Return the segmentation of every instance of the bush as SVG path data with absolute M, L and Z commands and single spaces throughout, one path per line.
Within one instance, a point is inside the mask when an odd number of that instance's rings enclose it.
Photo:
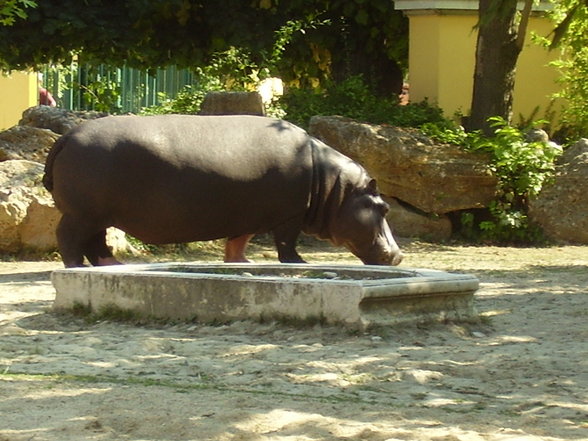
M 215 54 L 209 65 L 202 68 L 196 68 L 194 72 L 198 80 L 197 84 L 185 86 L 174 99 L 166 99 L 162 96 L 160 105 L 142 109 L 141 114 L 147 115 L 158 114 L 195 114 L 199 112 L 201 104 L 206 94 L 212 91 L 235 90 L 243 91 L 253 87 L 253 82 L 252 78 L 254 67 L 247 53 L 235 48 L 231 48 L 226 51 Z
M 421 130 L 427 135 L 442 142 L 460 145 L 467 151 L 485 152 L 491 156 L 491 170 L 498 179 L 497 194 L 496 199 L 489 206 L 490 220 L 482 220 L 477 226 L 480 238 L 487 241 L 520 243 L 537 242 L 542 238 L 539 229 L 530 223 L 527 215 L 529 198 L 536 196 L 555 170 L 555 161 L 562 151 L 560 147 L 552 143 L 540 141 L 527 141 L 524 133 L 520 130 L 510 126 L 501 117 L 493 117 L 488 119 L 495 131 L 493 137 L 485 137 L 478 131 L 467 133 L 462 128 L 429 124 L 422 125 Z M 462 215 L 462 227 L 471 232 L 475 227 L 472 213 L 467 212 Z
M 588 136 L 588 3 L 574 0 L 551 1 L 552 7 L 547 14 L 557 26 L 555 30 L 548 37 L 534 36 L 535 40 L 550 48 L 557 46 L 560 54 L 559 58 L 551 63 L 559 72 L 558 81 L 561 87 L 559 91 L 553 95 L 553 98 L 563 98 L 565 104 L 563 108 L 561 117 L 562 121 L 561 127 L 553 136 L 565 144 L 570 144 L 579 138 Z
M 161 104 L 154 106 L 142 109 L 140 113 L 143 115 L 168 114 L 198 114 L 200 107 L 206 93 L 213 90 L 220 90 L 213 88 L 208 88 L 204 91 L 202 87 L 195 87 L 187 85 L 178 93 L 175 99 L 166 99 L 165 96 L 161 96 Z
M 353 76 L 339 83 L 332 82 L 320 89 L 292 89 L 279 101 L 285 113 L 285 118 L 297 125 L 307 128 L 311 117 L 317 115 L 338 115 L 376 124 L 388 124 L 398 126 L 408 126 L 417 127 L 427 122 L 433 122 L 442 123 L 444 120 L 441 109 L 424 102 L 403 106 L 399 105 L 398 97 L 382 97 L 376 96 L 365 82 L 361 76 Z
M 551 63 L 560 69 L 560 75 L 559 82 L 562 88 L 560 92 L 554 94 L 554 98 L 563 98 L 566 104 L 562 111 L 562 126 L 555 135 L 566 143 L 571 143 L 579 138 L 588 136 L 588 80 L 588 47 L 582 47 L 577 51 L 569 55 L 568 58 Z

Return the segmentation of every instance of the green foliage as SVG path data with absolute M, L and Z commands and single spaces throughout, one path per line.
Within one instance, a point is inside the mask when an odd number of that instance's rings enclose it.
M 562 151 L 559 146 L 541 141 L 527 141 L 525 135 L 519 129 L 509 126 L 501 117 L 488 118 L 495 131 L 495 135 L 489 143 L 485 140 L 478 143 L 473 148 L 491 153 L 494 157 L 494 171 L 500 179 L 500 187 L 508 199 L 514 200 L 519 197 L 524 198 L 522 202 L 538 194 L 546 180 L 554 171 L 555 161 Z M 544 121 L 539 121 L 535 123 L 540 125 Z
M 140 115 L 173 114 L 197 114 L 205 94 L 203 90 L 199 88 L 195 89 L 191 86 L 188 85 L 183 88 L 174 99 L 166 98 L 165 94 L 160 94 L 161 104 L 141 109 Z
M 198 79 L 197 84 L 184 87 L 174 99 L 161 96 L 161 105 L 142 109 L 141 113 L 146 115 L 151 114 L 167 114 L 171 113 L 182 114 L 195 114 L 199 112 L 202 101 L 207 93 L 213 91 L 224 91 L 229 90 L 236 91 L 253 90 L 261 75 L 267 75 L 269 70 L 260 68 L 252 61 L 250 56 L 246 51 L 235 48 L 231 48 L 225 51 L 214 54 L 208 65 L 194 69 L 195 74 Z
M 289 20 L 274 32 L 274 41 L 269 55 L 264 54 L 264 62 L 270 70 L 278 72 L 281 63 L 284 63 L 284 54 L 289 46 L 299 34 L 304 35 L 311 29 L 316 29 L 321 26 L 327 26 L 331 24 L 331 20 L 319 20 L 314 14 L 304 19 L 296 20 Z M 297 73 L 302 73 L 302 70 Z
M 562 56 L 552 63 L 560 72 L 559 80 L 561 89 L 553 98 L 563 98 L 566 102 L 562 115 L 562 122 L 563 128 L 558 136 L 565 142 L 574 141 L 579 138 L 588 136 L 588 3 L 580 0 L 561 0 L 553 3 L 553 8 L 550 13 L 552 18 L 558 25 L 553 34 L 553 43 L 544 38 L 542 43 L 553 48 L 554 44 L 559 46 Z
M 81 92 L 86 106 L 94 110 L 102 112 L 117 113 L 119 112 L 118 102 L 121 92 L 120 88 L 115 78 L 104 76 L 97 72 L 93 72 L 90 69 L 87 74 L 90 79 L 83 84 L 74 82 L 73 86 L 78 88 Z
M 307 127 L 311 117 L 317 115 L 338 115 L 378 124 L 384 123 L 399 126 L 418 126 L 426 122 L 434 121 L 439 123 L 443 122 L 442 111 L 438 107 L 432 106 L 425 102 L 400 107 L 397 97 L 380 97 L 375 94 L 361 76 L 352 76 L 339 83 L 330 82 L 323 88 L 309 89 L 292 89 L 282 98 L 281 103 L 286 113 L 285 118 L 302 127 Z
M 372 123 L 411 127 L 417 127 L 427 122 L 434 122 L 436 127 L 445 127 L 448 123 L 443 117 L 441 109 L 424 102 L 400 106 L 396 97 L 380 97 L 374 94 L 361 76 L 353 76 L 340 83 L 329 82 L 324 89 L 304 89 L 290 88 L 287 94 L 267 109 L 269 115 L 286 119 L 302 127 L 307 128 L 310 118 L 316 115 L 340 115 Z M 142 114 L 182 113 L 187 114 L 198 113 L 205 94 L 210 91 L 235 90 L 253 90 L 260 74 L 269 71 L 252 64 L 245 54 L 241 55 L 245 57 L 238 65 L 248 67 L 244 69 L 235 69 L 233 75 L 224 76 L 223 72 L 229 72 L 222 63 L 231 63 L 231 57 L 219 57 L 218 62 L 204 68 L 197 69 L 198 81 L 196 85 L 186 87 L 173 99 L 164 100 L 160 105 L 143 109 Z
M 75 57 L 81 63 L 102 64 L 150 69 L 170 65 L 192 68 L 209 64 L 214 54 L 236 48 L 249 52 L 254 64 L 270 67 L 273 74 L 287 80 L 307 84 L 330 77 L 333 66 L 358 65 L 355 60 L 362 58 L 362 70 L 371 76 L 373 70 L 382 77 L 388 74 L 385 67 L 368 64 L 372 59 L 393 58 L 402 66 L 406 65 L 408 42 L 407 18 L 388 0 L 363 1 L 359 0 L 292 0 L 287 2 L 271 0 L 236 2 L 232 0 L 171 0 L 163 1 L 131 0 L 117 3 L 115 7 L 102 0 L 44 0 L 28 13 L 26 20 L 17 20 L 10 28 L 0 27 L 0 68 L 7 69 L 37 68 L 47 64 L 70 64 Z M 0 0 L 0 6 L 32 4 L 31 0 Z
M 374 0 L 367 2 L 363 0 L 291 0 L 287 2 L 276 2 L 276 13 L 289 20 L 294 18 L 308 24 L 301 31 L 293 34 L 293 39 L 285 50 L 282 59 L 277 65 L 278 75 L 288 83 L 301 87 L 317 87 L 319 83 L 329 79 L 340 81 L 350 76 L 362 74 L 368 83 L 382 85 L 383 89 L 396 85 L 401 87 L 402 77 L 401 69 L 407 67 L 408 49 L 408 21 L 401 11 L 394 10 L 394 3 L 387 0 Z
M 480 132 L 466 132 L 462 126 L 457 126 L 450 121 L 446 120 L 440 123 L 434 122 L 426 122 L 420 126 L 422 132 L 431 138 L 443 143 L 464 146 L 464 147 L 474 143 L 480 138 Z
M 578 140 L 578 138 L 588 136 L 588 45 L 573 54 L 569 58 L 560 60 L 553 63 L 560 71 L 560 75 L 559 80 L 562 85 L 562 89 L 553 96 L 556 98 L 562 98 L 566 100 L 566 104 L 562 111 L 562 125 L 564 128 L 564 139 L 566 142 Z
M 484 153 L 490 156 L 490 170 L 498 179 L 496 200 L 491 203 L 489 209 L 492 220 L 485 220 L 479 223 L 482 239 L 501 242 L 536 242 L 540 236 L 539 231 L 529 221 L 527 214 L 529 198 L 536 196 L 544 184 L 553 174 L 557 157 L 561 154 L 561 148 L 557 145 L 541 141 L 528 141 L 522 131 L 510 126 L 502 117 L 493 117 L 488 120 L 494 131 L 494 136 L 486 137 L 479 131 L 467 133 L 461 128 L 425 124 L 420 128 L 425 134 L 440 141 L 463 146 L 465 150 Z M 462 218 L 462 226 L 467 230 L 471 230 L 474 219 L 471 214 L 465 214 Z
M 97 67 L 88 65 L 82 66 L 77 63 L 72 63 L 67 66 L 48 66 L 43 69 L 45 82 L 45 86 L 51 91 L 58 91 L 60 96 L 56 96 L 58 103 L 63 97 L 64 91 L 71 91 L 77 108 L 81 110 L 93 110 L 115 114 L 120 112 L 119 100 L 121 95 L 120 76 L 119 70 L 115 68 Z
M 255 83 L 262 77 L 269 77 L 269 70 L 260 68 L 257 63 L 253 60 L 249 51 L 239 48 L 231 47 L 226 50 L 221 52 L 217 52 L 212 55 L 210 62 L 203 67 L 196 67 L 194 71 L 200 82 L 212 88 L 212 90 L 221 90 L 218 88 L 223 88 L 226 90 L 247 90 L 253 88 Z
M 27 15 L 26 8 L 33 8 L 37 6 L 36 1 L 32 0 L 0 0 L 0 26 L 10 26 L 14 24 L 17 19 L 26 19 Z

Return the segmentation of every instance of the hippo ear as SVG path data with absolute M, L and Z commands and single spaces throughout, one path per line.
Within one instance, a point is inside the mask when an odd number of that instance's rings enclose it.
M 373 194 L 376 195 L 378 194 L 377 183 L 375 179 L 371 179 L 368 183 L 366 188 L 369 194 Z

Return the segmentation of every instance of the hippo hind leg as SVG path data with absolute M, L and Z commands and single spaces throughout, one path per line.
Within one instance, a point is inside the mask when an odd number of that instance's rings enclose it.
M 274 242 L 277 248 L 279 261 L 282 263 L 306 263 L 296 250 L 297 241 L 301 231 L 301 229 L 298 222 L 283 225 L 273 230 Z
M 227 241 L 225 245 L 225 251 L 224 262 L 243 262 L 247 263 L 250 262 L 245 255 L 245 251 L 249 240 L 255 235 L 251 234 L 246 234 L 241 236 L 230 238 Z
M 64 263 L 65 267 L 79 267 L 83 266 L 84 258 L 82 243 L 81 239 L 74 222 L 67 216 L 63 215 L 57 227 L 56 231 L 58 247 Z
M 106 244 L 105 236 L 106 232 L 104 228 L 84 222 L 78 220 L 67 215 L 63 215 L 57 227 L 57 237 L 58 247 L 64 263 L 65 267 L 79 267 L 84 266 L 84 256 L 86 256 L 92 265 L 105 265 L 119 263 L 114 257 Z

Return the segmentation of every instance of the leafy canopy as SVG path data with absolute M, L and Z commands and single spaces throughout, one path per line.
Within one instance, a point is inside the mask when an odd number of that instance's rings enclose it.
M 17 19 L 23 19 L 27 17 L 26 9 L 29 8 L 34 7 L 38 4 L 33 0 L 0 0 L 0 26 L 10 26 L 14 24 Z
M 561 86 L 560 91 L 554 96 L 565 99 L 566 104 L 562 116 L 564 128 L 558 136 L 566 141 L 572 141 L 577 138 L 587 136 L 588 130 L 588 0 L 560 0 L 553 2 L 552 18 L 557 25 L 554 31 L 550 36 L 552 41 L 544 39 L 544 43 L 552 48 L 557 46 L 561 49 L 562 57 L 551 64 L 557 67 L 560 73 L 559 81 Z
M 330 76 L 333 70 L 353 71 L 357 63 L 368 75 L 375 71 L 382 77 L 386 74 L 385 59 L 396 59 L 402 67 L 406 62 L 408 45 L 407 21 L 389 0 L 291 0 L 287 1 L 271 0 L 236 1 L 232 0 L 129 0 L 122 2 L 107 0 L 44 0 L 28 12 L 28 18 L 14 22 L 10 28 L 0 27 L 0 69 L 22 69 L 49 64 L 69 64 L 75 56 L 82 62 L 100 63 L 150 69 L 168 65 L 191 67 L 207 65 L 213 54 L 235 48 L 248 50 L 255 64 L 272 61 L 273 75 L 279 75 L 287 81 L 318 81 Z M 16 2 L 24 5 L 31 0 L 4 0 L 1 4 Z M 383 59 L 381 66 L 370 65 L 370 60 Z M 278 61 L 276 51 L 284 55 Z

